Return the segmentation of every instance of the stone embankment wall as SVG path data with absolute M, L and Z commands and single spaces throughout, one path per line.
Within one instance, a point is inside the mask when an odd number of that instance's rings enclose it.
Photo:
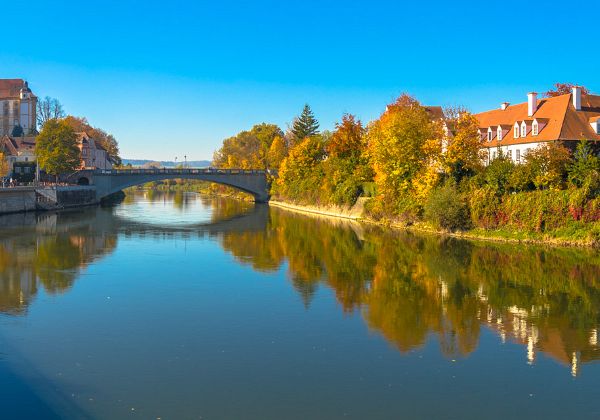
M 0 189 L 0 214 L 32 211 L 36 209 L 36 198 L 35 189 L 30 187 L 25 187 L 21 188 L 17 187 L 18 188 L 5 188 Z
M 96 195 L 96 188 L 93 186 L 68 186 L 66 187 L 60 187 L 40 188 L 36 191 L 45 197 L 50 202 L 55 203 L 57 207 L 61 208 L 83 206 L 95 204 L 98 202 Z
M 337 206 L 320 206 L 302 205 L 280 201 L 274 198 L 270 200 L 269 204 L 278 207 L 280 207 L 300 212 L 316 214 L 327 216 L 344 218 L 356 220 L 362 218 L 365 201 L 369 199 L 361 196 L 354 206 L 350 208 Z
M 64 187 L 30 187 L 0 188 L 0 214 L 6 214 L 42 210 L 59 210 L 65 208 L 84 206 L 97 204 L 96 191 L 95 187 L 91 186 L 66 186 Z

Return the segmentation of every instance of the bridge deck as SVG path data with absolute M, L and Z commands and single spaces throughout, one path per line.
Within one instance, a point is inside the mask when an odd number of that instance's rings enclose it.
M 98 169 L 93 171 L 94 174 L 105 175 L 130 175 L 134 174 L 153 175 L 190 175 L 213 174 L 230 174 L 234 175 L 245 174 L 270 174 L 271 170 L 241 169 L 227 169 L 205 168 L 181 168 L 169 169 L 165 168 L 151 169 L 137 169 L 111 169 L 110 170 Z

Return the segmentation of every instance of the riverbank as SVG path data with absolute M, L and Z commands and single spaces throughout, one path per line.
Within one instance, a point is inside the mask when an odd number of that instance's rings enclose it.
M 100 204 L 96 196 L 96 189 L 92 186 L 44 186 L 32 187 L 26 187 L 4 188 L 0 189 L 0 215 L 40 211 L 52 211 Z
M 533 244 L 566 247 L 577 247 L 600 248 L 600 223 L 573 222 L 568 228 L 554 230 L 549 232 L 528 232 L 524 230 L 517 231 L 508 229 L 498 229 L 494 230 L 474 229 L 466 231 L 459 231 L 453 232 L 437 229 L 425 223 L 407 224 L 387 220 L 375 220 L 364 216 L 364 206 L 368 198 L 361 197 L 353 207 L 347 208 L 336 206 L 308 206 L 272 199 L 268 204 L 287 210 L 308 215 L 347 219 L 399 230 L 403 230 L 474 240 L 512 243 Z

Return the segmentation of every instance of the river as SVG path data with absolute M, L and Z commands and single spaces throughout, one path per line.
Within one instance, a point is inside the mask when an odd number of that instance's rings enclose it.
M 597 398 L 600 387 L 600 258 L 598 251 L 487 243 L 387 231 L 379 227 L 296 214 L 281 209 L 188 193 L 162 193 L 150 191 L 130 194 L 118 205 L 51 214 L 23 214 L 0 217 L 0 370 L 1 418 L 287 419 L 506 418 L 600 418 Z

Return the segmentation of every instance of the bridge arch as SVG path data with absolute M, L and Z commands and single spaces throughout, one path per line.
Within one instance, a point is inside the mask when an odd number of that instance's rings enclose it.
M 269 198 L 269 188 L 266 171 L 259 170 L 217 169 L 135 169 L 131 170 L 111 170 L 79 171 L 76 176 L 76 182 L 84 178 L 91 180 L 90 184 L 96 186 L 96 193 L 98 200 L 126 188 L 150 182 L 171 179 L 193 179 L 216 183 L 229 186 L 252 195 L 256 202 L 267 202 Z

